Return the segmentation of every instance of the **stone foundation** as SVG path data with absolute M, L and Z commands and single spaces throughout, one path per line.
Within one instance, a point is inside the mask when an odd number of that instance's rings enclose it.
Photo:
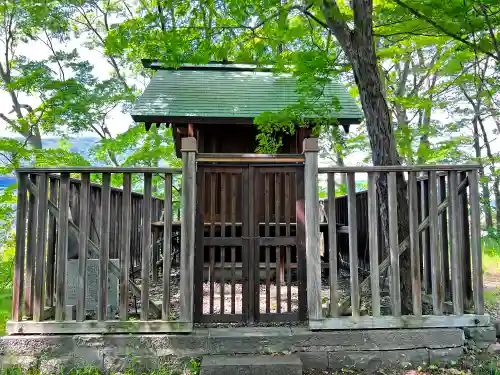
M 46 374 L 77 367 L 94 366 L 108 372 L 121 372 L 128 366 L 138 367 L 142 370 L 152 368 L 174 361 L 178 363 L 205 355 L 262 354 L 296 354 L 302 361 L 304 369 L 337 369 L 351 367 L 370 370 L 388 366 L 403 367 L 457 361 L 466 343 L 464 330 L 456 328 L 418 329 L 351 330 L 314 332 L 304 328 L 265 328 L 197 329 L 192 334 L 174 335 L 159 334 L 153 335 L 124 334 L 119 335 L 8 336 L 0 338 L 0 360 L 3 366 L 19 366 L 25 369 L 36 368 Z M 491 329 L 484 327 L 467 330 L 467 336 L 483 343 L 491 339 Z

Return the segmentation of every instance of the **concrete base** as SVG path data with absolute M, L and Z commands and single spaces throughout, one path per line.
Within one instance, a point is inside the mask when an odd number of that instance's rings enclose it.
M 249 356 L 204 356 L 201 363 L 201 375 L 232 375 L 236 374 L 247 375 L 302 375 L 302 363 L 299 357 L 293 355 L 277 356 L 251 355 Z
M 351 367 L 370 370 L 388 366 L 392 367 L 443 362 L 447 358 L 458 359 L 466 342 L 464 331 L 458 328 L 348 330 L 312 332 L 306 328 L 271 327 L 266 328 L 247 327 L 235 328 L 196 329 L 190 334 L 153 334 L 57 335 L 38 336 L 30 335 L 0 337 L 0 365 L 5 366 L 19 366 L 25 368 L 37 368 L 48 373 L 54 369 L 64 369 L 88 366 L 98 367 L 107 372 L 122 372 L 130 365 L 139 369 L 157 368 L 163 364 L 175 362 L 181 364 L 193 358 L 200 360 L 203 356 L 282 355 L 294 354 L 295 358 L 300 359 L 304 369 L 337 369 Z M 491 328 L 468 330 L 469 337 L 485 340 L 491 337 Z

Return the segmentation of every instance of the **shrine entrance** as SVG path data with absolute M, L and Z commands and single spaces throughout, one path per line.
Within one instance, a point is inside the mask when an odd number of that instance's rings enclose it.
M 306 276 L 304 216 L 304 165 L 302 156 L 258 157 L 206 157 L 200 153 L 197 163 L 197 198 L 194 297 L 195 321 L 206 323 L 238 323 L 298 321 L 306 319 Z

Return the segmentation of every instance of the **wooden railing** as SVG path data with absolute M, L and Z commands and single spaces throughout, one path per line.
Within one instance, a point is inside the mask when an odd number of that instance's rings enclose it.
M 12 317 L 7 326 L 8 333 L 92 333 L 115 332 L 188 332 L 192 330 L 193 318 L 193 297 L 195 173 L 195 149 L 188 139 L 183 144 L 183 169 L 153 168 L 65 167 L 43 168 L 21 168 L 17 170 L 18 189 L 16 233 L 16 251 L 13 286 Z M 152 251 L 152 174 L 160 174 L 164 179 L 163 278 L 161 287 L 162 299 L 159 305 L 152 300 L 150 290 L 150 278 Z M 171 310 L 171 269 L 170 254 L 172 234 L 172 183 L 173 175 L 182 173 L 181 255 L 178 312 L 174 315 Z M 140 287 L 129 278 L 131 229 L 132 221 L 137 219 L 132 216 L 132 175 L 140 175 L 143 180 L 142 224 L 141 243 L 142 254 Z M 68 240 L 70 232 L 77 239 L 78 255 L 78 286 L 76 290 L 77 305 L 66 305 L 66 287 L 68 280 Z M 90 200 L 91 174 L 97 174 L 102 176 L 100 207 L 99 245 L 89 238 L 90 205 L 96 203 Z M 89 319 L 87 302 L 87 259 L 98 259 L 97 298 L 96 314 Z M 78 226 L 69 218 L 71 174 L 80 178 Z M 111 175 L 122 175 L 123 181 L 120 212 L 111 212 Z M 117 278 L 119 284 L 118 315 L 109 316 L 108 291 L 110 274 Z M 119 221 L 119 266 L 109 260 L 111 221 Z M 140 300 L 140 320 L 131 320 L 129 314 L 130 294 Z M 47 194 L 53 191 L 53 183 L 49 184 L 50 175 L 60 173 L 58 194 Z M 57 229 L 47 234 L 48 220 L 55 220 Z M 51 255 L 50 248 L 55 248 L 55 254 Z
M 309 323 L 311 329 L 393 328 L 473 326 L 489 324 L 489 317 L 484 310 L 480 231 L 480 221 L 478 179 L 478 167 L 474 165 L 351 167 L 318 168 L 317 139 L 306 139 L 304 147 L 306 157 L 305 168 L 305 197 L 308 301 Z M 322 295 L 322 278 L 319 245 L 318 200 L 318 173 L 327 175 L 329 198 L 335 197 L 335 174 L 346 174 L 348 207 L 349 281 L 348 300 L 340 299 L 337 251 L 330 251 L 328 262 L 328 295 Z M 368 240 L 370 264 L 370 275 L 361 282 L 358 272 L 358 258 L 356 209 L 356 178 L 361 174 L 368 183 Z M 384 251 L 383 233 L 379 225 L 382 215 L 379 193 L 380 186 L 387 188 L 388 250 Z M 328 229 L 329 249 L 337 249 L 337 230 L 334 199 L 328 199 Z M 402 272 L 409 272 L 411 280 L 410 314 L 402 314 L 405 308 L 401 288 Z M 390 305 L 381 309 L 381 275 L 388 269 L 389 276 L 389 293 Z M 398 181 L 405 184 L 405 202 L 398 202 Z M 408 204 L 407 218 L 398 217 L 398 204 Z M 363 311 L 360 302 L 362 296 L 371 304 L 371 311 Z M 408 223 L 407 237 L 400 239 L 401 223 Z M 407 256 L 409 251 L 409 269 L 401 269 L 400 260 Z M 431 279 L 429 285 L 422 288 L 422 277 Z M 427 183 L 417 185 L 417 178 L 427 179 Z M 419 194 L 422 208 L 419 215 Z M 445 287 L 451 284 L 451 291 Z

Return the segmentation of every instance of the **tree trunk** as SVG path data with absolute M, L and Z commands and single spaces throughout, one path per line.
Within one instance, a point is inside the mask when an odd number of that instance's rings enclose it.
M 479 116 L 478 120 L 480 125 L 487 154 L 490 163 L 490 167 L 491 175 L 494 179 L 493 186 L 493 192 L 495 199 L 495 204 L 499 204 L 496 202 L 500 202 L 500 184 L 499 177 L 496 172 L 495 163 L 495 159 L 491 149 L 491 146 L 482 120 Z M 496 226 L 498 232 L 500 229 L 500 210 L 496 209 Z M 491 212 L 491 204 L 489 204 L 490 208 L 490 214 Z M 493 223 L 488 227 L 488 228 L 492 227 Z M 488 204 L 490 201 L 488 198 Z M 490 220 L 492 221 L 492 217 Z
M 482 194 L 482 203 L 483 209 L 485 216 L 486 227 L 489 228 L 493 227 L 493 223 L 491 207 L 491 196 L 488 181 L 484 181 L 485 174 L 484 173 L 484 167 L 481 158 L 481 149 L 479 141 L 479 131 L 478 126 L 479 116 L 475 115 L 473 119 L 473 133 L 474 140 L 473 144 L 477 161 L 480 165 L 479 172 L 481 182 Z
M 359 92 L 371 146 L 373 164 L 377 166 L 399 165 L 400 163 L 388 106 L 383 91 L 374 45 L 372 25 L 372 7 L 370 1 L 353 1 L 356 29 L 352 32 L 343 20 L 339 20 L 339 9 L 335 2 L 323 0 L 323 12 L 328 25 L 342 47 L 352 67 Z M 402 173 L 397 173 L 398 221 L 398 233 L 400 241 L 404 240 L 409 234 L 407 190 L 406 182 Z M 385 247 L 384 256 L 388 255 L 389 244 L 388 193 L 387 176 L 383 174 L 377 180 L 377 188 L 379 199 L 380 218 L 383 231 Z M 407 313 L 411 307 L 411 290 L 412 292 L 409 252 L 405 252 L 400 259 L 401 279 L 402 312 Z

